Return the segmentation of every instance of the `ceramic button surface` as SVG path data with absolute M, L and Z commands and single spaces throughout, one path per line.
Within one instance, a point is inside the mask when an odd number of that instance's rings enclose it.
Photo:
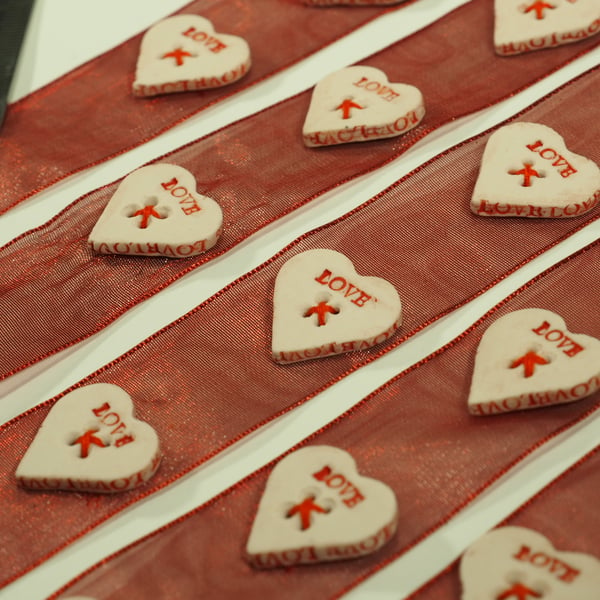
M 495 0 L 495 20 L 494 43 L 497 54 L 510 55 L 558 46 L 579 41 L 597 34 L 600 30 L 600 3 L 596 0 Z
M 112 493 L 129 490 L 145 483 L 155 474 L 160 462 L 159 441 L 155 431 L 150 425 L 135 418 L 133 404 L 128 394 L 116 385 L 101 383 L 78 388 L 60 399 L 51 409 L 17 468 L 16 477 L 21 486 L 34 490 L 63 490 L 79 492 Z
M 140 168 L 125 178 L 107 205 L 90 234 L 88 241 L 92 249 L 97 253 L 151 256 L 161 255 L 173 258 L 184 258 L 205 252 L 215 245 L 221 233 L 223 217 L 221 209 L 215 201 L 196 192 L 196 182 L 194 176 L 182 167 L 170 164 L 157 164 Z
M 517 410 L 531 409 L 577 401 L 590 395 L 600 388 L 600 340 L 584 334 L 572 333 L 559 315 L 544 309 L 531 308 L 512 312 L 498 319 L 485 331 L 477 350 L 468 404 L 469 412 L 474 415 L 490 415 Z
M 402 312 L 400 299 L 396 290 L 390 283 L 379 277 L 358 275 L 351 261 L 341 253 L 326 249 L 317 249 L 304 252 L 288 260 L 278 273 L 275 285 L 272 343 L 273 360 L 282 363 L 293 362 L 369 348 L 390 338 L 401 324 Z
M 221 87 L 235 82 L 247 73 L 251 65 L 250 50 L 245 40 L 237 36 L 215 32 L 212 23 L 200 15 L 183 15 L 175 16 L 162 20 L 147 31 L 142 40 L 132 92 L 137 96 L 148 96 Z
M 416 87 L 400 83 L 390 83 L 383 71 L 372 67 L 360 66 L 352 66 L 333 73 L 322 80 L 315 87 L 303 128 L 303 137 L 305 145 L 315 147 L 393 137 L 403 134 L 417 126 L 425 115 L 423 96 Z
M 472 545 L 461 558 L 460 575 L 462 586 L 462 600 L 534 600 L 538 598 L 545 600 L 597 600 L 600 587 L 600 561 L 595 557 L 582 553 L 558 551 L 551 542 L 538 532 L 520 527 L 502 527 L 489 532 Z
M 376 551 L 391 539 L 397 528 L 397 503 L 393 491 L 381 481 L 359 475 L 354 459 L 345 451 L 331 446 L 311 446 L 296 451 L 281 460 L 272 471 L 260 502 L 246 549 L 247 557 L 253 566 L 261 568 L 282 567 L 301 564 L 356 558 Z
M 600 170 L 594 162 L 568 150 L 562 137 L 555 131 L 547 126 L 535 123 L 515 123 L 501 128 L 492 134 L 487 142 L 481 163 L 480 172 L 472 194 L 471 211 L 480 216 L 542 218 L 561 218 L 576 217 L 591 211 L 600 202 Z

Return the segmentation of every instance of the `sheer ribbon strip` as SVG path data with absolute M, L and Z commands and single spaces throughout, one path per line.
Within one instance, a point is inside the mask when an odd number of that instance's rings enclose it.
M 597 509 L 598 490 L 600 485 L 600 447 L 594 450 L 548 486 L 507 520 L 504 525 L 525 527 L 539 532 L 549 539 L 555 548 L 560 551 L 579 552 L 588 553 L 600 559 L 600 513 Z M 459 598 L 461 587 L 457 562 L 451 567 L 434 579 L 420 590 L 411 596 L 409 600 L 443 600 Z
M 532 451 L 600 408 L 600 392 L 577 403 L 486 418 L 469 416 L 466 407 L 475 352 L 483 332 L 495 320 L 512 311 L 530 307 L 548 308 L 564 316 L 570 330 L 600 336 L 600 322 L 591 291 L 600 276 L 600 242 L 595 243 L 525 285 L 447 346 L 388 382 L 345 414 L 300 445 L 330 445 L 346 449 L 357 461 L 361 474 L 380 479 L 395 489 L 399 507 L 398 533 L 383 549 L 368 557 L 334 563 L 261 571 L 249 567 L 242 555 L 256 509 L 272 464 L 254 473 L 211 502 L 100 563 L 59 597 L 77 593 L 103 600 L 116 600 L 119 595 L 141 600 L 150 594 L 187 599 L 210 596 L 226 599 L 236 597 L 242 588 L 247 599 L 273 598 L 284 588 L 288 599 L 337 597 L 430 535 Z M 578 535 L 589 539 L 583 550 L 597 542 L 597 518 L 595 528 L 583 528 Z M 555 541 L 559 544 L 572 532 L 570 527 Z M 567 511 L 572 509 L 567 498 L 560 503 Z M 160 570 L 151 568 L 151 564 L 160 564 Z M 438 598 L 459 598 L 449 594 Z M 568 512 L 562 524 L 569 522 Z
M 286 0 L 195 0 L 177 12 L 201 15 L 212 22 L 217 32 L 232 34 L 245 38 L 251 48 L 252 66 L 248 74 L 237 82 L 228 86 L 194 93 L 171 94 L 151 99 L 134 98 L 131 90 L 142 33 L 10 106 L 0 137 L 0 213 L 69 175 L 138 146 L 202 110 L 295 63 L 386 12 L 400 8 L 368 7 L 357 11 L 336 7 L 326 11 L 312 9 L 299 2 Z
M 81 383 L 108 381 L 121 386 L 133 396 L 138 418 L 148 422 L 158 431 L 165 458 L 159 472 L 145 488 L 109 498 L 63 493 L 33 493 L 17 488 L 13 471 L 57 396 L 0 427 L 0 521 L 1 541 L 0 582 L 9 581 L 120 510 L 167 485 L 266 422 L 311 398 L 323 389 L 397 345 L 444 314 L 472 298 L 597 216 L 561 220 L 499 219 L 476 217 L 468 207 L 487 133 L 444 153 L 362 206 L 334 222 L 305 235 L 258 268 L 244 276 L 189 313 Z M 400 292 L 405 316 L 401 332 L 374 349 L 283 366 L 271 361 L 270 340 L 273 281 L 285 261 L 301 251 L 318 247 L 332 248 L 349 256 L 359 273 L 384 277 Z M 562 132 L 573 150 L 599 160 L 600 141 L 589 123 L 600 71 L 596 68 L 527 111 L 520 118 L 544 123 Z M 95 304 L 97 290 L 91 288 L 78 307 L 84 311 Z M 132 277 L 129 268 L 114 259 L 115 272 L 125 279 Z M 42 274 L 33 270 L 27 275 L 31 283 Z M 51 320 L 38 335 L 43 335 L 55 325 Z M 590 404 L 567 409 L 568 415 Z M 480 424 L 484 429 L 504 419 Z M 565 408 L 543 414 L 562 415 Z M 75 269 L 71 274 L 74 285 L 79 274 Z M 22 299 L 34 303 L 35 294 Z M 60 522 L 59 530 L 47 524 Z M 465 410 L 460 398 L 460 415 Z
M 24 235 L 0 250 L 0 286 L 5 292 L 0 298 L 0 311 L 4 316 L 5 345 L 13 350 L 0 357 L 0 379 L 14 373 L 97 332 L 140 301 L 152 295 L 191 270 L 236 245 L 251 234 L 342 183 L 374 169 L 397 156 L 434 129 L 458 117 L 486 107 L 516 92 L 593 47 L 591 41 L 510 58 L 496 57 L 492 42 L 492 12 L 488 0 L 474 0 L 422 31 L 365 61 L 386 71 L 390 80 L 410 82 L 423 90 L 428 112 L 422 124 L 400 138 L 314 149 L 304 147 L 300 132 L 310 99 L 309 91 L 191 144 L 163 159 L 184 167 L 196 175 L 199 192 L 216 200 L 225 211 L 224 233 L 218 244 L 205 255 L 188 259 L 94 255 L 86 244 L 87 236 L 118 184 L 112 184 L 81 198 L 47 224 Z M 597 81 L 591 82 L 587 96 L 572 96 L 576 115 L 585 115 L 582 103 L 592 111 Z M 580 135 L 591 135 L 589 123 L 582 123 Z M 46 170 L 29 165 L 27 173 L 36 174 Z M 315 11 L 322 16 L 331 14 L 327 11 Z M 0 176 L 0 186 L 9 180 Z M 0 164 L 0 171 L 9 164 Z

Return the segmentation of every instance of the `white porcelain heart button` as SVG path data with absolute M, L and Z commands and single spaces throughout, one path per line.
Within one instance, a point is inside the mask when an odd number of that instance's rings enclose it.
M 308 112 L 303 127 L 303 139 L 306 146 L 315 147 L 393 137 L 403 134 L 417 126 L 425 115 L 423 97 L 418 88 L 410 85 L 389 82 L 385 73 L 376 68 L 364 66 L 352 66 L 333 73 L 321 80 L 314 89 Z
M 401 324 L 402 316 L 401 304 L 397 291 L 390 283 L 379 277 L 361 276 L 357 274 L 351 261 L 341 253 L 326 249 L 316 249 L 301 253 L 287 261 L 278 273 L 275 285 L 272 342 L 272 356 L 276 362 L 287 363 L 316 358 L 368 348 L 389 338 Z
M 515 123 L 498 129 L 488 140 L 482 159 L 479 176 L 475 185 L 471 201 L 471 210 L 479 216 L 546 218 L 563 218 L 580 216 L 592 210 L 600 200 L 600 170 L 594 162 L 568 150 L 562 137 L 553 129 L 537 123 Z
M 280 567 L 354 558 L 375 552 L 391 539 L 397 529 L 397 502 L 393 491 L 380 481 L 359 475 L 354 460 L 346 451 L 330 446 L 311 446 L 295 451 L 280 461 L 272 471 L 261 499 L 247 544 L 246 555 L 252 565 L 261 568 Z
M 469 412 L 474 415 L 489 415 L 518 410 L 537 408 L 552 405 L 573 402 L 590 395 L 600 388 L 600 340 L 587 335 L 569 332 L 563 319 L 552 311 L 532 308 L 512 312 L 498 319 L 485 331 L 477 350 L 468 404 Z
M 579 41 L 594 35 L 600 31 L 600 3 L 596 0 L 495 0 L 495 18 L 494 43 L 496 52 L 501 55 L 512 55 L 546 48 L 550 48 Z
M 220 206 L 213 200 L 196 192 L 196 182 L 194 176 L 182 167 L 170 164 L 157 164 L 140 168 L 126 177 L 110 200 L 89 236 L 88 242 L 93 250 L 98 253 L 152 256 L 162 255 L 174 258 L 184 258 L 205 252 L 215 245 L 221 233 L 223 217 Z
M 238 80 L 247 73 L 251 65 L 250 50 L 246 41 L 239 37 L 215 32 L 212 23 L 199 15 L 184 14 L 175 16 L 162 20 L 147 31 L 142 40 L 133 87 L 133 95 L 145 97 L 177 92 L 200 90 L 228 85 Z
M 535 531 L 520 527 L 509 526 L 493 530 L 483 536 L 466 551 L 461 560 L 460 571 L 463 592 L 461 600 L 534 600 L 540 598 L 544 600 L 597 600 L 600 592 L 600 560 L 588 554 L 557 551 L 546 537 Z
M 160 463 L 159 441 L 155 431 L 149 424 L 135 419 L 132 401 L 128 394 L 116 385 L 101 383 L 79 388 L 60 399 L 51 409 L 17 468 L 16 477 L 21 486 L 34 490 L 63 490 L 80 492 L 111 493 L 126 491 L 143 484 L 153 476 Z

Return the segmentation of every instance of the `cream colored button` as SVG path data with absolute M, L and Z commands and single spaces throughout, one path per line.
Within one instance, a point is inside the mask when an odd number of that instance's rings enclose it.
M 538 408 L 577 401 L 590 395 L 600 388 L 600 340 L 587 335 L 571 333 L 560 316 L 549 310 L 532 308 L 512 312 L 498 319 L 485 331 L 477 350 L 468 404 L 469 412 L 474 415 L 491 415 L 511 411 Z
M 501 55 L 509 55 L 554 47 L 579 41 L 597 34 L 600 30 L 600 3 L 596 0 L 495 0 L 495 18 L 494 43 L 496 52 Z
M 215 32 L 212 23 L 199 15 L 183 14 L 164 19 L 149 29 L 143 37 L 137 64 L 133 93 L 137 96 L 148 96 L 221 87 L 235 82 L 247 73 L 251 65 L 250 50 L 245 40 L 239 37 Z
M 341 353 L 367 349 L 390 338 L 401 325 L 402 317 L 401 303 L 397 291 L 390 283 L 379 277 L 357 275 L 351 261 L 341 253 L 326 249 L 314 249 L 299 254 L 287 261 L 280 270 L 275 282 L 272 343 L 272 355 L 275 362 L 286 363 L 324 357 Z
M 568 150 L 562 137 L 554 130 L 544 125 L 524 122 L 503 126 L 489 137 L 481 162 L 480 172 L 472 194 L 471 211 L 480 216 L 542 218 L 564 218 L 580 216 L 592 210 L 600 200 L 600 170 L 594 162 Z
M 57 401 L 45 419 L 15 472 L 17 480 L 23 487 L 38 491 L 61 490 L 80 492 L 112 493 L 130 490 L 147 482 L 155 474 L 160 462 L 159 441 L 155 431 L 150 425 L 134 418 L 133 404 L 128 394 L 116 385 L 101 383 L 78 388 Z
M 272 471 L 261 499 L 246 548 L 247 557 L 253 566 L 261 568 L 283 567 L 301 564 L 356 558 L 376 551 L 391 539 L 397 529 L 397 502 L 393 491 L 380 481 L 359 475 L 354 459 L 346 451 L 330 446 L 309 446 L 296 451 L 282 459 Z
M 402 135 L 418 125 L 425 115 L 423 96 L 416 87 L 400 83 L 390 83 L 383 71 L 372 67 L 362 66 L 352 66 L 333 73 L 321 80 L 315 87 L 303 128 L 303 139 L 306 146 L 316 147 L 354 142 L 360 142 Z
M 92 249 L 97 253 L 151 256 L 163 255 L 173 258 L 184 258 L 205 252 L 215 245 L 221 235 L 223 216 L 220 206 L 213 200 L 196 192 L 196 182 L 194 176 L 182 167 L 170 164 L 157 164 L 143 167 L 133 172 L 124 179 L 102 213 L 89 236 L 88 241 Z
M 564 552 L 556 550 L 548 539 L 536 531 L 520 527 L 508 526 L 490 531 L 471 546 L 462 557 L 460 567 L 460 576 L 463 591 L 461 600 L 535 600 L 539 598 L 546 600 L 597 600 L 600 587 L 600 560 L 590 555 L 570 551 Z

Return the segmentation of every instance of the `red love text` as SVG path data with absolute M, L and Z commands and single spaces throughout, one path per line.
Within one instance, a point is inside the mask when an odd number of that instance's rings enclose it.
M 540 140 L 525 146 L 533 152 L 539 154 L 540 157 L 546 160 L 550 161 L 551 165 L 556 168 L 560 175 L 564 178 L 566 178 L 573 174 L 577 173 L 577 171 L 565 158 L 552 148 L 548 147 Z
M 236 81 L 245 75 L 248 71 L 250 67 L 250 60 L 247 61 L 224 73 L 219 75 L 194 79 L 177 79 L 172 81 L 154 85 L 148 85 L 141 83 L 135 83 L 133 87 L 133 95 L 140 97 L 150 97 L 158 95 L 180 92 L 215 88 L 230 84 Z
M 402 321 L 401 318 L 385 331 L 373 337 L 361 340 L 356 340 L 340 343 L 334 342 L 299 351 L 279 352 L 274 352 L 272 355 L 274 361 L 282 364 L 310 359 L 318 357 L 323 357 L 351 351 L 367 349 L 390 338 L 400 326 Z
M 470 414 L 477 416 L 484 416 L 498 414 L 516 410 L 529 409 L 571 402 L 575 401 L 593 394 L 596 390 L 600 389 L 600 375 L 595 375 L 587 381 L 582 382 L 570 387 L 543 392 L 523 394 L 501 400 L 468 405 Z
M 385 100 L 391 102 L 401 95 L 400 94 L 387 85 L 382 84 L 374 80 L 370 80 L 366 77 L 362 77 L 361 79 L 353 84 L 355 87 L 362 88 L 375 94 Z
M 424 108 L 420 108 L 413 110 L 391 122 L 380 126 L 358 125 L 338 130 L 328 131 L 318 131 L 304 134 L 303 137 L 305 144 L 310 147 L 314 147 L 353 142 L 363 141 L 396 136 L 406 132 L 418 125 L 425 113 Z
M 185 186 L 179 184 L 178 179 L 174 177 L 170 181 L 161 183 L 161 187 L 165 190 L 169 191 L 171 196 L 177 199 L 184 214 L 188 215 L 201 210 L 196 198 L 191 194 Z
M 326 286 L 331 290 L 340 293 L 345 298 L 350 298 L 350 302 L 361 308 L 369 301 L 371 300 L 375 301 L 372 296 L 363 291 L 343 277 L 335 275 L 330 270 L 326 269 L 314 280 L 322 285 Z
M 112 436 L 121 435 L 113 442 L 117 448 L 134 441 L 134 436 L 128 433 L 126 433 L 128 428 L 118 413 L 112 410 L 109 403 L 106 402 L 96 409 L 92 409 L 92 413 L 99 419 L 100 424 L 105 425 L 109 430 L 110 435 Z
M 205 32 L 197 30 L 195 27 L 191 27 L 181 34 L 196 42 L 200 43 L 213 53 L 219 53 L 228 46 L 217 38 Z
M 147 255 L 158 255 L 169 256 L 175 258 L 182 258 L 195 255 L 205 251 L 212 247 L 220 235 L 219 231 L 213 240 L 204 239 L 196 241 L 190 244 L 184 244 L 174 245 L 158 243 L 149 243 L 145 242 L 141 243 L 127 242 L 103 243 L 91 242 L 90 245 L 95 252 L 106 254 Z
M 542 569 L 546 569 L 550 573 L 555 575 L 558 580 L 568 583 L 573 582 L 581 572 L 564 562 L 543 552 L 534 552 L 528 547 L 523 545 L 517 553 L 512 557 L 520 561 L 527 562 Z
M 600 29 L 600 18 L 597 18 L 589 25 L 579 29 L 564 33 L 554 33 L 543 36 L 517 42 L 512 42 L 496 45 L 495 49 L 498 54 L 509 55 L 521 53 L 545 48 L 554 47 L 564 44 L 576 42 L 596 34 Z
M 248 556 L 250 563 L 256 568 L 268 568 L 287 567 L 300 564 L 308 564 L 328 560 L 336 560 L 362 556 L 376 551 L 391 539 L 397 529 L 397 522 L 394 520 L 382 528 L 373 535 L 355 544 L 322 547 L 306 546 L 283 551 L 255 554 Z
M 320 470 L 312 475 L 314 479 L 323 483 L 329 488 L 336 491 L 340 497 L 343 504 L 350 508 L 365 500 L 365 497 L 354 484 L 349 481 L 345 476 L 339 473 L 335 473 L 329 466 L 325 466 Z
M 493 202 L 484 199 L 478 200 L 471 205 L 474 212 L 483 216 L 517 216 L 533 218 L 564 218 L 578 216 L 586 213 L 595 207 L 600 201 L 600 192 L 596 192 L 593 197 L 581 202 L 567 204 L 563 206 L 538 206 L 530 204 L 517 204 Z
M 572 357 L 584 350 L 584 347 L 577 343 L 569 337 L 562 330 L 555 328 L 551 329 L 550 322 L 544 321 L 541 325 L 532 331 L 547 341 L 556 344 L 557 348 L 561 349 L 566 356 Z

